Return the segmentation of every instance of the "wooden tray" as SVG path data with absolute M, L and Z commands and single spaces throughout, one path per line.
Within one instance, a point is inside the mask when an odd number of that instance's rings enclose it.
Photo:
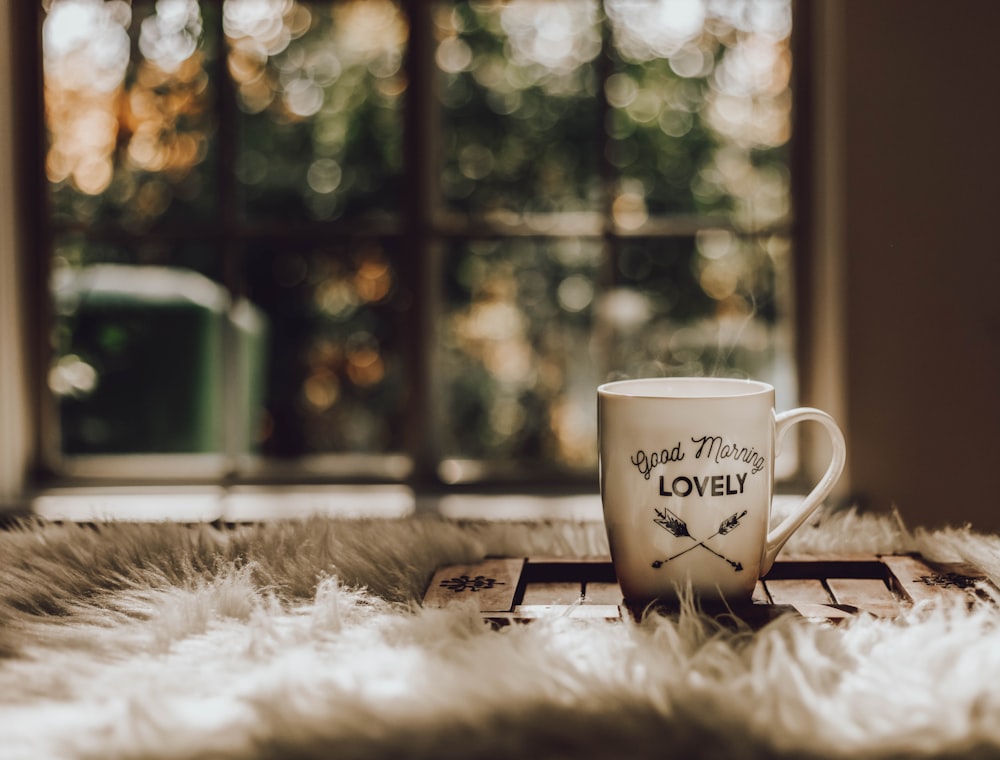
M 791 613 L 818 620 L 835 621 L 864 613 L 891 618 L 916 603 L 961 600 L 969 604 L 997 597 L 997 590 L 983 574 L 967 564 L 934 564 L 915 554 L 899 555 L 861 555 L 790 558 L 777 561 L 766 578 L 758 582 L 751 604 L 730 611 L 752 625 L 760 625 L 782 614 Z M 500 625 L 560 614 L 576 617 L 620 620 L 626 607 L 609 558 L 578 560 L 535 558 L 490 558 L 476 564 L 442 566 L 433 574 L 424 596 L 424 606 L 446 607 L 474 597 L 484 618 Z

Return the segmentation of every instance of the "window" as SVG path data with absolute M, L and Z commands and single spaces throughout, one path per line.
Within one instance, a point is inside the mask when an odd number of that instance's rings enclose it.
M 595 386 L 608 379 L 642 375 L 747 374 L 776 384 L 784 408 L 796 400 L 791 306 L 790 79 L 791 0 L 454 0 L 354 0 L 315 2 L 304 0 L 48 0 L 40 5 L 46 134 L 44 219 L 51 264 L 52 360 L 46 387 L 58 422 L 45 431 L 51 468 L 63 476 L 142 478 L 385 480 L 430 484 L 592 481 L 596 462 Z

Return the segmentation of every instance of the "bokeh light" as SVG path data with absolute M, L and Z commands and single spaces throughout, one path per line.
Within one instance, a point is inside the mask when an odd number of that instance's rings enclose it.
M 212 134 L 208 113 L 211 95 L 203 45 L 204 39 L 199 5 L 193 0 L 165 0 L 134 6 L 115 0 L 49 0 L 43 27 L 43 52 L 46 122 L 50 135 L 45 167 L 57 210 L 84 222 L 105 214 L 118 214 L 129 226 L 145 226 L 163 216 L 177 199 L 197 194 L 201 175 L 195 171 L 206 159 Z M 132 34 L 139 54 L 132 58 Z
M 571 467 L 587 467 L 592 457 L 593 420 L 579 407 L 579 396 L 594 379 L 596 368 L 587 356 L 593 322 L 596 268 L 600 260 L 600 247 L 595 241 L 568 239 L 556 246 L 547 242 L 474 240 L 450 250 L 448 270 L 454 274 L 442 326 L 440 368 L 444 382 L 442 402 L 447 409 L 446 454 L 461 457 L 515 457 L 531 450 L 544 459 Z
M 269 317 L 272 335 L 266 404 L 270 426 L 261 439 L 262 452 L 271 456 L 284 457 L 343 452 L 379 452 L 399 450 L 406 367 L 398 332 L 398 319 L 403 307 L 400 300 L 405 293 L 396 265 L 398 253 L 393 246 L 370 240 L 341 245 L 321 244 L 309 247 L 258 245 L 251 255 L 247 272 L 249 295 Z
M 246 148 L 238 176 L 246 187 L 246 213 L 255 217 L 332 220 L 347 216 L 397 212 L 400 204 L 394 188 L 402 167 L 402 99 L 408 85 L 401 66 L 409 38 L 408 22 L 396 2 L 388 0 L 351 0 L 311 3 L 292 0 L 227 0 L 223 9 L 228 68 L 237 90 L 238 105 L 242 112 L 241 130 Z M 312 162 L 303 161 L 304 148 L 312 155 Z M 259 145 L 269 145 L 269 151 L 256 151 Z
M 439 4 L 435 17 L 437 38 L 436 59 L 440 74 L 439 88 L 443 111 L 444 145 L 454 147 L 445 153 L 442 186 L 448 205 L 460 211 L 491 214 L 498 219 L 517 220 L 521 215 L 536 212 L 596 210 L 599 196 L 599 135 L 593 127 L 597 113 L 595 62 L 602 48 L 599 4 L 593 0 L 514 0 Z

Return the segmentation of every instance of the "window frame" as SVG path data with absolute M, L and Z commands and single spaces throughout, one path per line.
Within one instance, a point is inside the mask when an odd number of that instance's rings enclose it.
M 530 463 L 513 462 L 491 467 L 468 463 L 479 477 L 447 483 L 440 476 L 439 446 L 433 439 L 434 369 L 430 350 L 438 314 L 437 290 L 442 264 L 438 242 L 476 237 L 592 237 L 601 240 L 612 262 L 616 246 L 630 237 L 667 237 L 689 235 L 704 227 L 694 218 L 676 217 L 652 218 L 637 231 L 614 228 L 608 207 L 584 219 L 588 230 L 553 228 L 541 234 L 529 226 L 511 228 L 483 219 L 461 218 L 436 208 L 438 147 L 436 139 L 439 109 L 423 105 L 436 102 L 432 3 L 425 0 L 399 0 L 411 28 L 405 65 L 412 74 L 404 104 L 404 176 L 421 178 L 423 183 L 407 182 L 400 224 L 390 231 L 340 223 L 316 224 L 316 229 L 335 235 L 399 236 L 416 254 L 400 259 L 401 273 L 420 294 L 412 319 L 402 320 L 415 402 L 408 405 L 404 446 L 408 463 L 391 454 L 387 468 L 384 455 L 314 455 L 290 465 L 266 460 L 251 469 L 239 469 L 238 455 L 229 447 L 221 455 L 227 464 L 198 471 L 189 455 L 152 455 L 138 467 L 129 467 L 126 456 L 64 459 L 58 452 L 58 407 L 45 385 L 51 352 L 47 338 L 53 323 L 48 286 L 54 233 L 50 226 L 44 166 L 46 143 L 42 79 L 41 32 L 44 15 L 40 3 L 13 3 L 10 7 L 14 69 L 31 75 L 17 77 L 15 91 L 18 112 L 30 115 L 22 121 L 16 144 L 23 146 L 17 174 L 26 220 L 23 251 L 46 251 L 46 255 L 22 256 L 27 281 L 29 393 L 33 427 L 33 481 L 49 485 L 175 483 L 266 485 L 286 483 L 404 483 L 419 492 L 523 490 L 560 492 L 593 489 L 597 474 L 549 469 L 534 473 Z M 794 58 L 791 159 L 793 216 L 778 228 L 793 242 L 793 320 L 794 354 L 801 387 L 807 382 L 810 360 L 806 337 L 811 331 L 810 312 L 802 306 L 810 285 L 810 264 L 805 254 L 809 222 L 807 188 L 801 169 L 810 155 L 809 137 L 810 109 L 800 84 L 808 78 L 809 4 L 793 0 L 792 54 Z M 240 293 L 234 247 L 260 231 L 239 221 L 232 164 L 235 140 L 223 139 L 219 178 L 225 202 L 222 221 L 214 233 L 223 253 L 223 285 L 232 293 Z M 231 82 L 226 75 L 216 77 L 216 96 L 221 113 L 220 130 L 234 130 L 235 102 Z M 780 487 L 796 491 L 806 479 L 802 465 Z M 605 203 L 609 203 L 610 168 L 604 161 Z M 602 115 L 608 107 L 600 87 L 598 99 Z M 602 81 L 610 74 L 605 70 L 598 73 Z M 753 234 L 772 234 L 774 227 Z M 218 65 L 224 69 L 225 57 L 220 55 Z M 144 466 L 158 460 L 156 469 Z

